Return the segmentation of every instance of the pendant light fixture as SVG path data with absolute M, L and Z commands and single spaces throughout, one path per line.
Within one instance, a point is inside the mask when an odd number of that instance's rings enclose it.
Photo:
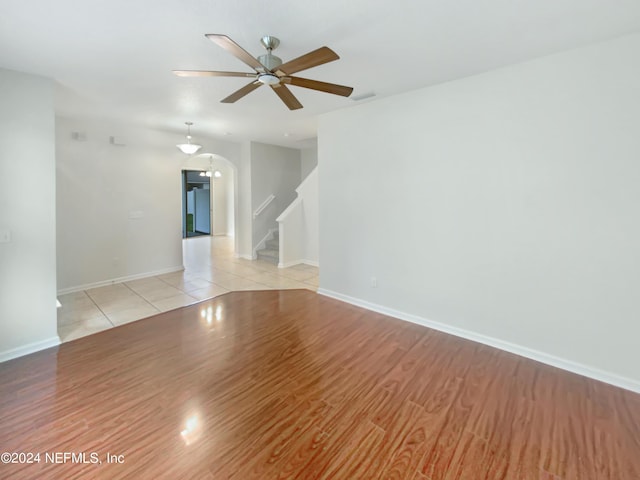
M 223 175 L 222 174 L 219 170 L 213 170 L 213 157 L 211 154 L 210 159 L 210 165 L 208 170 L 202 171 L 199 174 L 199 176 L 204 177 L 212 177 L 219 178 Z
M 212 172 L 210 171 L 201 171 L 199 174 L 199 176 L 206 177 L 212 177 L 219 178 L 223 175 L 222 174 L 219 170 L 216 170 Z
M 186 139 L 187 137 L 187 143 L 180 144 L 176 145 L 184 154 L 190 155 L 195 153 L 203 146 L 196 144 L 192 144 L 191 141 L 192 135 L 191 137 L 190 128 L 193 123 L 191 122 L 185 122 L 188 128 Z

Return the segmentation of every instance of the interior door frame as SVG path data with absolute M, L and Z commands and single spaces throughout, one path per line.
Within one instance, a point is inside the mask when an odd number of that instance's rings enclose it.
M 188 172 L 194 172 L 199 173 L 203 171 L 203 170 L 184 168 L 181 171 L 181 186 L 182 191 L 181 195 L 182 199 L 182 237 L 183 239 L 201 236 L 213 236 L 213 203 L 214 199 L 213 192 L 213 184 L 211 177 L 207 177 L 209 182 L 209 234 L 196 235 L 192 237 L 187 237 L 187 198 Z

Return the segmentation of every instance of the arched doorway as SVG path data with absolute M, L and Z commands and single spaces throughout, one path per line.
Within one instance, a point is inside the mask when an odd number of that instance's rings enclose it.
M 217 154 L 206 152 L 192 156 L 185 160 L 182 166 L 181 178 L 185 177 L 183 171 L 199 172 L 209 181 L 210 229 L 210 236 L 236 236 L 237 214 L 237 168 L 231 161 Z M 187 217 L 187 207 L 183 188 L 183 238 L 186 237 Z

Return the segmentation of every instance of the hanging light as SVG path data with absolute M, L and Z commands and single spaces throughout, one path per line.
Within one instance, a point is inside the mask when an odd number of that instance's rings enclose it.
M 210 159 L 210 165 L 208 170 L 202 171 L 199 174 L 199 176 L 204 177 L 212 177 L 218 178 L 222 176 L 221 172 L 218 170 L 213 171 L 213 157 L 211 154 Z
M 195 153 L 203 146 L 196 144 L 192 144 L 191 141 L 192 135 L 191 137 L 190 128 L 193 123 L 191 122 L 185 122 L 188 129 L 186 139 L 187 137 L 187 143 L 180 144 L 176 145 L 184 154 L 190 155 Z

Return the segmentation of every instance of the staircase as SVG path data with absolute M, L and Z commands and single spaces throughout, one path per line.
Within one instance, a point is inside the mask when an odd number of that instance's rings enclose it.
M 277 265 L 279 262 L 279 233 L 277 229 L 273 233 L 273 238 L 265 242 L 265 248 L 259 250 L 258 249 L 256 253 L 259 260 L 264 260 Z

